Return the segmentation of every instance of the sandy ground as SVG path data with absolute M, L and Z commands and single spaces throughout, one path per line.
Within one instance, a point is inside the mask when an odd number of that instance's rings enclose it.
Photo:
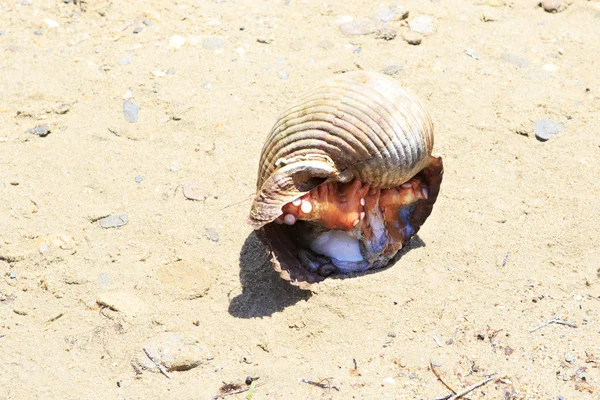
M 91 0 L 81 6 L 56 0 L 0 0 L 0 399 L 209 399 L 227 382 L 246 388 L 246 376 L 257 378 L 251 399 L 435 399 L 452 393 L 440 380 L 458 392 L 491 376 L 492 380 L 468 395 L 477 399 L 600 399 L 600 40 L 600 2 L 577 0 L 560 13 L 547 13 L 533 1 L 408 1 L 404 2 L 261 0 L 111 2 Z M 359 69 L 378 71 L 400 65 L 393 77 L 424 101 L 436 124 L 436 153 L 444 156 L 445 174 L 441 194 L 429 220 L 397 263 L 388 269 L 349 280 L 328 279 L 309 293 L 291 286 L 271 270 L 261 245 L 245 222 L 255 184 L 258 159 L 264 138 L 285 104 L 317 81 L 341 72 Z M 408 22 L 421 15 L 433 16 L 433 31 L 417 46 L 406 43 L 407 22 L 397 19 L 387 24 L 399 34 L 391 41 L 372 35 L 346 36 L 338 29 L 342 21 L 372 19 L 381 5 L 408 9 Z M 191 338 L 186 351 L 200 366 L 162 376 L 141 351 L 158 352 L 165 334 Z M 534 137 L 534 121 L 547 118 L 565 128 L 545 143 Z M 126 215 L 127 225 L 104 229 L 99 220 L 108 215 Z M 127 122 L 122 109 L 127 98 L 140 108 L 137 122 Z M 182 186 L 194 182 L 203 201 L 185 199 Z M 26 131 L 45 124 L 51 131 L 44 137 Z M 554 316 L 574 326 L 554 323 L 529 331 Z M 328 389 L 301 382 L 300 378 L 336 386 Z M 246 398 L 248 392 L 228 398 Z

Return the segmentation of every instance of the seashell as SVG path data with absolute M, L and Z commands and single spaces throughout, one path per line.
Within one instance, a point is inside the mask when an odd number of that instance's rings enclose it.
M 342 275 L 386 266 L 417 231 L 430 213 L 437 197 L 443 174 L 442 159 L 431 155 L 434 143 L 433 124 L 429 115 L 417 100 L 412 97 L 393 79 L 383 74 L 359 71 L 342 74 L 321 82 L 293 101 L 279 117 L 266 140 L 260 158 L 256 192 L 248 221 L 268 248 L 272 256 L 273 266 L 283 278 L 304 289 L 332 274 Z

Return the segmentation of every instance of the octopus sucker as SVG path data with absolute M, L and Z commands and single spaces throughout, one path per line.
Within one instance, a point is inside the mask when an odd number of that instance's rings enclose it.
M 309 90 L 311 101 L 324 107 L 303 110 L 303 95 L 281 114 L 264 146 L 258 173 L 257 191 L 250 213 L 249 222 L 270 251 L 273 268 L 293 284 L 306 288 L 330 275 L 343 275 L 387 266 L 417 232 L 430 214 L 439 192 L 443 174 L 442 158 L 432 155 L 433 142 L 433 124 L 426 110 L 393 79 L 378 73 L 360 71 L 342 74 L 321 83 Z M 354 118 L 344 121 L 344 130 L 338 130 L 339 114 L 329 118 L 322 113 L 341 109 L 351 112 L 355 106 Z M 318 127 L 307 122 L 319 117 Z M 381 128 L 374 129 L 373 123 L 380 124 Z

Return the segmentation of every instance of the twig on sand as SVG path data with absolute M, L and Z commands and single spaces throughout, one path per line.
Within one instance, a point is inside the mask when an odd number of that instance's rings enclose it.
M 234 390 L 222 393 L 220 393 L 210 398 L 209 400 L 217 400 L 217 399 L 232 395 L 243 393 L 250 390 L 261 386 L 264 385 L 264 382 L 254 385 L 254 381 L 253 384 L 249 385 L 248 387 Z
M 334 390 L 339 391 L 339 387 L 329 384 L 331 383 L 323 383 L 323 381 L 330 381 L 328 380 L 332 378 L 326 378 L 318 382 L 313 381 L 301 378 L 300 381 L 301 382 L 316 386 L 321 388 L 328 389 L 336 389 Z
M 557 317 L 552 318 L 545 322 L 534 328 L 530 329 L 530 333 L 535 331 L 547 325 L 554 323 L 569 326 L 575 328 L 579 327 L 575 324 L 561 319 L 562 318 L 561 316 L 557 316 Z
M 459 393 L 455 394 L 455 395 L 448 398 L 448 400 L 456 400 L 461 398 L 467 394 L 484 385 L 494 379 L 495 378 L 489 377 L 484 380 L 472 385 L 467 388 Z
M 430 361 L 430 367 L 432 371 L 438 380 L 448 389 L 453 393 L 451 394 L 456 394 L 456 391 L 444 381 L 438 371 L 436 366 L 434 366 L 432 361 Z
M 146 348 L 143 348 L 144 353 L 145 353 L 150 360 L 155 364 L 161 373 L 169 379 L 171 379 L 171 377 L 167 372 L 164 366 L 157 361 L 149 352 Z

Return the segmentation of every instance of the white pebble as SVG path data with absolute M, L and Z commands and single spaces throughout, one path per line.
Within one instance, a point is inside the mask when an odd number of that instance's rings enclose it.
M 183 37 L 179 35 L 175 35 L 171 37 L 169 42 L 169 46 L 177 50 L 181 48 L 186 42 L 186 38 Z

